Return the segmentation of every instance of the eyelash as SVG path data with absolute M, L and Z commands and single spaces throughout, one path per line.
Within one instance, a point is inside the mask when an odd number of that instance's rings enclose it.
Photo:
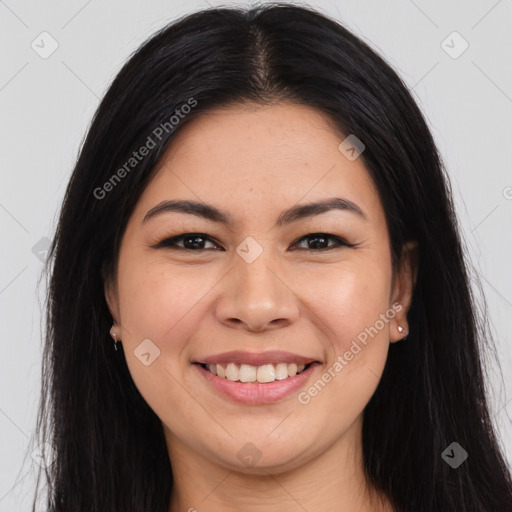
M 184 234 L 162 240 L 152 247 L 157 248 L 166 248 L 190 251 L 193 252 L 201 252 L 209 249 L 193 249 L 177 246 L 175 242 L 188 238 L 203 238 L 215 243 L 212 238 L 207 235 L 200 233 L 184 233 Z M 354 247 L 355 245 L 349 243 L 345 240 L 337 236 L 325 233 L 311 233 L 298 239 L 294 243 L 294 245 L 305 239 L 315 237 L 334 240 L 338 243 L 336 245 L 332 245 L 326 248 L 318 249 L 311 249 L 315 252 L 322 252 L 345 246 L 346 247 Z M 301 250 L 308 250 L 303 248 Z

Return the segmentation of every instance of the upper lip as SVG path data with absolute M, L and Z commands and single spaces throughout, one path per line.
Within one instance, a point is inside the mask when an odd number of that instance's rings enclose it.
M 291 363 L 300 364 L 307 364 L 318 361 L 316 359 L 280 350 L 263 352 L 264 353 L 256 353 L 245 351 L 236 350 L 206 357 L 196 362 L 203 364 L 226 364 L 230 363 L 241 364 L 246 364 L 254 366 L 259 366 L 267 364 Z

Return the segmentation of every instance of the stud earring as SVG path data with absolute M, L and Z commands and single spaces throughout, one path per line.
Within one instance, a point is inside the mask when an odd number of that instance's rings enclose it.
M 402 326 L 398 325 L 397 328 L 397 329 L 401 334 L 404 330 L 404 328 Z M 403 337 L 402 340 L 405 340 L 407 337 L 407 335 Z

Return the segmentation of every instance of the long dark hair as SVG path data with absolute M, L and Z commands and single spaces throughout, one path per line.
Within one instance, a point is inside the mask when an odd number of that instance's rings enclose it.
M 394 270 L 399 267 L 402 244 L 409 239 L 418 241 L 420 258 L 416 284 L 408 318 L 410 333 L 406 342 L 391 344 L 382 380 L 364 411 L 363 432 L 364 463 L 368 481 L 388 496 L 397 511 L 512 511 L 512 480 L 496 438 L 487 403 L 481 349 L 492 341 L 469 284 L 470 272 L 452 202 L 449 181 L 427 124 L 406 86 L 383 58 L 339 23 L 311 9 L 282 4 L 267 4 L 252 8 L 216 8 L 193 13 L 160 30 L 132 55 L 110 86 L 93 119 L 68 186 L 45 270 L 51 274 L 48 291 L 46 340 L 43 357 L 41 402 L 37 420 L 38 440 L 54 447 L 56 459 L 44 472 L 48 485 L 47 506 L 57 512 L 168 511 L 173 478 L 161 422 L 139 393 L 128 371 L 121 345 L 116 353 L 109 335 L 112 320 L 104 295 L 104 281 L 115 276 L 119 247 L 129 216 L 176 131 L 208 109 L 227 104 L 253 102 L 264 105 L 285 100 L 312 107 L 328 114 L 343 133 L 354 134 L 366 144 L 362 158 L 377 187 L 387 219 Z M 455 470 L 440 455 L 454 441 L 468 453 L 468 459 Z M 146 157 L 128 167 L 134 151 L 147 144 L 149 136 L 154 144 Z

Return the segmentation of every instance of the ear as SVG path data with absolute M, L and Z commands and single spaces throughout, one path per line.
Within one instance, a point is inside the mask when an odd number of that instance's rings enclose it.
M 119 310 L 119 303 L 116 284 L 113 280 L 107 278 L 104 282 L 104 288 L 105 298 L 110 312 L 113 318 L 115 323 L 120 324 L 119 317 L 120 319 Z
M 402 339 L 408 334 L 409 330 L 407 319 L 407 312 L 410 307 L 416 282 L 419 262 L 419 253 L 418 244 L 414 239 L 405 243 L 402 249 L 402 255 L 400 268 L 395 277 L 391 297 L 391 304 L 400 303 L 401 309 L 395 307 L 396 315 L 390 323 L 390 342 L 393 343 Z M 403 328 L 402 332 L 398 331 L 398 326 Z

